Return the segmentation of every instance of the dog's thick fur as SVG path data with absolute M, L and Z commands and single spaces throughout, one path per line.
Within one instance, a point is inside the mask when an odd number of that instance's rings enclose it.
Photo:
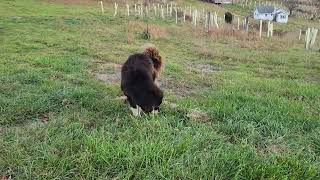
M 141 107 L 144 112 L 150 112 L 154 110 L 158 110 L 163 98 L 163 91 L 155 84 L 155 80 L 160 74 L 163 64 L 161 56 L 159 55 L 159 51 L 154 47 L 147 47 L 143 53 L 139 53 L 131 55 L 122 67 L 121 74 L 121 88 L 129 103 L 132 108 L 137 108 Z

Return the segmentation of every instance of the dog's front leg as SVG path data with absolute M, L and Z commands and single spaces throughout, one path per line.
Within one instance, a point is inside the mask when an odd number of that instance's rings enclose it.
M 152 114 L 153 116 L 158 114 L 159 112 L 159 110 L 155 110 L 155 108 L 152 112 Z
M 141 115 L 141 109 L 137 104 L 136 108 L 130 107 L 131 112 L 132 110 L 133 116 L 140 117 Z

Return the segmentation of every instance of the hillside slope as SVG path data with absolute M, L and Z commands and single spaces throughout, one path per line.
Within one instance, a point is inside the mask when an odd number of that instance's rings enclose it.
M 105 12 L 102 16 L 99 3 L 90 1 L 79 1 L 1 0 L 0 6 L 0 177 L 18 179 L 109 179 L 113 178 L 124 179 L 229 179 L 233 178 L 240 179 L 320 179 L 320 163 L 320 63 L 319 40 L 313 50 L 305 50 L 303 40 L 276 37 L 272 38 L 249 36 L 240 32 L 231 35 L 223 31 L 214 30 L 207 33 L 202 28 L 195 28 L 189 23 L 176 23 L 174 18 L 154 18 L 144 19 L 135 16 L 125 17 L 125 7 L 120 4 L 120 13 L 114 18 L 113 4 L 105 2 Z M 121 65 L 131 53 L 141 52 L 141 46 L 147 43 L 152 43 L 158 46 L 166 62 L 164 71 L 159 80 L 160 86 L 165 92 L 165 101 L 161 108 L 161 114 L 154 116 L 132 117 L 128 108 L 121 98 L 122 94 L 119 85 L 119 72 Z M 190 0 L 184 5 L 210 8 L 208 4 Z M 145 38 L 147 23 L 151 37 L 150 41 Z M 298 26 L 290 24 L 296 31 Z

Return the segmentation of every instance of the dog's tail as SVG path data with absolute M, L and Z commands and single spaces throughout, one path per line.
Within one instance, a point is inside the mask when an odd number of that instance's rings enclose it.
M 154 46 L 148 46 L 144 48 L 144 54 L 148 56 L 152 59 L 154 67 L 156 77 L 158 77 L 160 75 L 163 65 L 163 61 L 162 57 L 161 57 L 158 49 Z

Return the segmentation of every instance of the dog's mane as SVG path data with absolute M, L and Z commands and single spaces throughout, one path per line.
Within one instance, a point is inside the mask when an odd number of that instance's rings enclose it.
M 144 54 L 150 57 L 152 60 L 154 66 L 154 70 L 153 74 L 155 74 L 155 77 L 160 77 L 158 76 L 162 73 L 161 72 L 163 65 L 163 60 L 161 56 L 160 55 L 159 50 L 155 47 L 146 47 L 144 50 Z

